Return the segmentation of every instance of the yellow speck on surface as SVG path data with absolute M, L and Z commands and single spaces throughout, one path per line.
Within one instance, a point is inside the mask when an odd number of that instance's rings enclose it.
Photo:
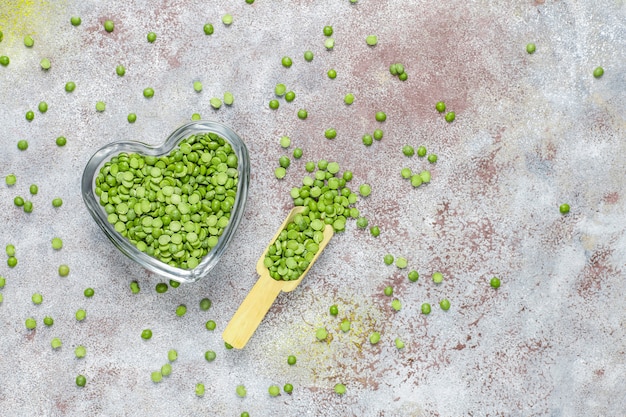
M 17 41 L 22 42 L 25 35 L 35 35 L 39 32 L 41 32 L 42 26 L 46 24 L 47 17 L 53 15 L 52 10 L 63 2 L 58 2 L 54 5 L 45 0 L 0 0 L 0 29 L 4 34 L 4 41 L 12 44 Z

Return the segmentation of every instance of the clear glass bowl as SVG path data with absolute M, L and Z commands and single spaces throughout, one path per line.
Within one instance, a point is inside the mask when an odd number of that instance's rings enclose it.
M 183 283 L 194 282 L 203 277 L 216 265 L 230 243 L 243 216 L 248 192 L 250 173 L 250 164 L 248 150 L 242 139 L 230 128 L 220 123 L 209 121 L 196 121 L 182 125 L 173 132 L 164 143 L 158 146 L 152 146 L 136 141 L 120 141 L 109 144 L 100 149 L 91 157 L 84 170 L 81 183 L 81 190 L 83 199 L 92 217 L 105 234 L 120 251 L 148 270 L 160 275 Z M 182 140 L 192 135 L 214 132 L 229 142 L 238 159 L 238 185 L 235 201 L 232 207 L 230 219 L 216 245 L 204 256 L 196 267 L 188 270 L 169 265 L 141 251 L 126 238 L 117 232 L 112 224 L 108 222 L 106 212 L 95 192 L 95 180 L 102 166 L 113 157 L 121 153 L 138 153 L 151 156 L 158 156 L 166 154 L 179 145 Z

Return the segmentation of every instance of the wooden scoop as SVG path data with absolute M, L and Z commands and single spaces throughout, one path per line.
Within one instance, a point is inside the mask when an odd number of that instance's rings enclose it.
M 269 248 L 275 241 L 281 232 L 293 219 L 295 215 L 303 211 L 304 207 L 295 207 L 284 221 L 257 263 L 256 270 L 260 276 L 228 324 L 222 335 L 223 340 L 235 348 L 240 349 L 244 347 L 258 326 L 281 291 L 290 292 L 298 286 L 329 242 L 334 233 L 332 225 L 326 225 L 323 231 L 324 237 L 319 244 L 319 249 L 307 268 L 297 280 L 276 280 L 269 275 L 269 270 L 264 264 L 264 260 Z

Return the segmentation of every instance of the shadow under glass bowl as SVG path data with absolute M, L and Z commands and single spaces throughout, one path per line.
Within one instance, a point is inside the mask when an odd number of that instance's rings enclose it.
M 176 129 L 161 145 L 153 146 L 136 141 L 118 141 L 104 146 L 92 155 L 83 172 L 81 183 L 81 193 L 88 210 L 95 221 L 112 243 L 123 253 L 150 271 L 173 280 L 185 283 L 194 282 L 205 276 L 214 268 L 232 240 L 243 215 L 247 198 L 250 176 L 250 164 L 248 151 L 244 142 L 232 129 L 218 122 L 206 121 L 195 121 L 183 125 Z M 235 200 L 232 206 L 228 223 L 219 237 L 218 242 L 199 262 L 197 266 L 191 269 L 185 269 L 170 265 L 141 251 L 129 240 L 116 231 L 114 225 L 109 223 L 107 214 L 96 192 L 96 179 L 101 169 L 111 158 L 123 153 L 130 154 L 134 153 L 146 156 L 158 156 L 167 155 L 185 139 L 193 135 L 207 134 L 214 133 L 226 140 L 231 146 L 237 157 L 238 182 Z

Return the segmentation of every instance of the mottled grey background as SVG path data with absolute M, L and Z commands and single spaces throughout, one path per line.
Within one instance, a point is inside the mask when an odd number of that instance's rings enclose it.
M 0 274 L 7 280 L 0 309 L 0 408 L 2 415 L 186 415 L 238 416 L 245 409 L 253 416 L 623 416 L 626 412 L 625 270 L 626 252 L 624 179 L 626 172 L 626 5 L 623 0 L 569 1 L 357 1 L 224 1 L 19 1 L 0 1 L 0 55 L 10 56 L 10 66 L 0 68 L 1 177 L 14 172 L 18 182 L 12 188 L 0 183 L 0 245 L 15 244 L 19 263 L 13 270 L 1 261 Z M 93 152 L 114 140 L 135 139 L 157 145 L 195 113 L 231 126 L 248 143 L 252 172 L 248 205 L 237 235 L 220 264 L 202 281 L 157 295 L 153 287 L 161 281 L 115 250 L 89 216 L 79 194 L 82 169 Z M 357 206 L 383 233 L 376 239 L 350 222 L 345 233 L 336 235 L 311 272 L 294 292 L 281 295 L 244 351 L 225 350 L 220 333 L 256 279 L 255 263 L 291 206 L 289 191 L 303 177 L 305 160 L 332 159 L 354 172 L 354 187 L 367 181 L 374 191 Z M 432 170 L 432 183 L 415 189 L 399 177 L 402 166 Z M 273 177 L 279 157 L 299 145 L 305 151 L 281 182 Z M 410 284 L 404 272 L 381 261 L 386 252 L 405 257 L 422 278 Z M 298 98 L 273 112 L 267 106 L 279 81 L 296 92 Z M 436 165 L 401 155 L 403 144 L 423 145 L 440 156 Z M 154 385 L 149 374 L 167 362 L 168 349 L 180 351 L 171 376 Z M 212 110 L 208 99 L 232 91 L 235 105 Z M 293 394 L 269 398 L 268 385 L 293 383 Z M 393 62 L 403 62 L 410 77 L 404 84 L 388 73 Z M 382 127 L 385 137 L 368 148 L 361 143 L 361 135 Z M 12 204 L 16 194 L 32 199 L 35 211 L 28 215 Z M 442 99 L 458 118 L 450 125 L 433 108 Z M 389 284 L 404 306 L 396 313 L 382 291 Z M 326 52 L 322 27 L 334 26 L 335 49 Z M 314 333 L 322 325 L 333 335 L 330 343 L 316 342 Z M 353 330 L 345 335 L 337 329 L 343 316 L 353 320 Z M 209 312 L 200 312 L 197 302 L 207 296 L 214 302 Z M 23 321 L 31 315 L 39 321 L 36 331 L 26 331 Z M 56 267 L 65 262 L 72 268 L 69 277 L 59 278 Z M 373 347 L 366 339 L 373 330 L 381 331 L 381 342 Z M 291 136 L 292 146 L 287 152 L 278 146 L 281 135 Z M 87 346 L 87 357 L 76 360 L 73 349 L 80 344 Z M 86 388 L 77 388 L 73 381 L 80 372 L 88 377 Z M 249 395 L 242 400 L 234 394 L 236 385 L 245 384 Z M 87 309 L 87 319 L 79 324 L 73 317 L 77 308 Z M 115 31 L 108 35 L 101 26 L 105 19 L 115 20 Z M 503 286 L 496 291 L 488 286 L 491 276 L 500 276 Z M 180 319 L 173 312 L 180 303 L 188 305 L 188 314 Z M 215 24 L 215 33 L 207 38 L 201 29 L 207 21 Z M 217 351 L 217 360 L 207 364 L 203 355 L 208 348 Z M 193 393 L 197 381 L 208 387 L 203 399 Z M 133 296 L 128 288 L 131 280 L 138 280 L 142 293 Z M 61 236 L 64 248 L 53 252 L 49 240 Z M 438 287 L 429 278 L 435 270 L 446 277 Z M 419 313 L 423 301 L 434 305 L 429 317 Z M 151 341 L 140 339 L 141 330 L 148 327 L 155 333 Z M 379 44 L 368 48 L 364 37 L 376 33 Z M 382 126 L 373 119 L 379 109 L 389 116 Z M 36 39 L 33 49 L 23 47 L 25 33 Z M 445 296 L 452 304 L 445 313 L 436 304 Z M 54 336 L 65 343 L 58 352 L 49 347 Z M 332 389 L 340 381 L 348 391 L 340 398 Z M 43 305 L 32 305 L 31 294 L 42 292 Z M 295 61 L 289 70 L 280 65 L 283 54 Z M 335 127 L 337 139 L 325 140 L 323 131 Z M 203 328 L 208 318 L 218 322 L 214 333 Z M 56 318 L 53 328 L 42 326 L 45 314 Z M 351 107 L 342 103 L 348 91 L 357 97 Z M 607 71 L 599 80 L 591 75 L 599 64 Z M 572 211 L 563 217 L 557 207 L 567 201 Z M 45 73 L 38 65 L 45 56 L 53 66 Z M 72 79 L 77 89 L 68 95 L 62 86 Z M 45 115 L 35 109 L 42 99 L 50 105 Z M 524 49 L 528 42 L 535 42 L 538 50 L 531 56 Z M 65 204 L 57 210 L 49 202 L 59 195 Z M 31 146 L 23 153 L 15 145 L 26 138 Z M 227 28 L 220 20 L 228 12 L 235 22 Z M 316 55 L 309 64 L 301 57 L 308 48 Z M 68 24 L 72 15 L 82 16 L 81 27 Z M 155 88 L 154 99 L 141 96 L 145 87 Z M 328 307 L 336 302 L 340 317 L 330 317 Z M 392 342 L 400 336 L 407 344 L 400 352 Z M 120 62 L 128 71 L 122 79 L 114 71 Z M 159 35 L 154 45 L 145 40 L 149 30 Z M 308 109 L 307 121 L 295 117 L 299 108 Z M 106 112 L 94 112 L 98 100 L 106 101 Z M 39 195 L 28 196 L 29 184 L 39 185 Z M 97 292 L 91 300 L 82 295 L 89 285 Z M 68 137 L 65 148 L 54 145 L 59 135 Z M 289 354 L 299 357 L 295 367 L 285 363 Z M 138 113 L 135 125 L 125 121 L 129 112 Z M 200 94 L 191 87 L 199 79 L 205 86 Z M 36 117 L 30 124 L 23 116 L 32 108 Z M 336 80 L 325 76 L 329 68 L 337 69 Z

